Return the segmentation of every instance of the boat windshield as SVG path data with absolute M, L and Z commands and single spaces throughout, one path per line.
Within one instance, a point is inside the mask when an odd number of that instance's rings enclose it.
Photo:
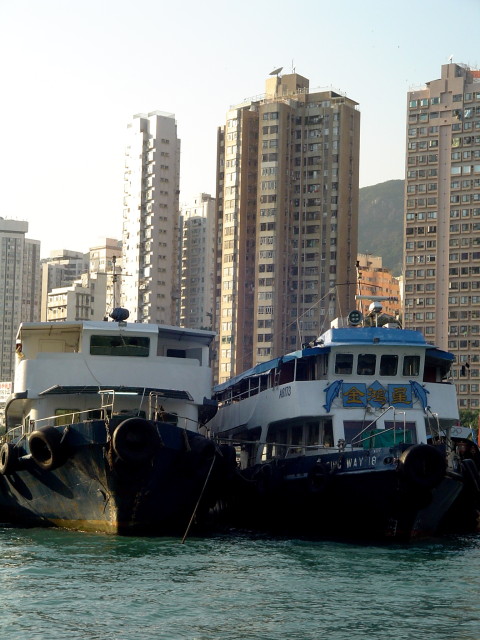
M 148 357 L 150 345 L 150 338 L 141 336 L 107 335 L 92 335 L 90 341 L 90 355 L 122 356 Z

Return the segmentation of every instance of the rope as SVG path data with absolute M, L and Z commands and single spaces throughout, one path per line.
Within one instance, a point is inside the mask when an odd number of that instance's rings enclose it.
M 216 455 L 214 455 L 211 465 L 204 483 L 202 490 L 198 499 L 191 517 L 184 535 L 181 541 L 181 544 L 184 544 L 194 519 L 201 500 L 203 496 L 205 490 L 210 476 L 216 459 Z

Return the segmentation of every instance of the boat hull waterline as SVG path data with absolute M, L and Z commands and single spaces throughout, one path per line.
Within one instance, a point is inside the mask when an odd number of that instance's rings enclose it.
M 16 524 L 32 526 L 56 526 L 79 530 L 120 534 L 178 535 L 185 533 L 190 519 L 196 509 L 196 523 L 206 525 L 209 511 L 218 498 L 219 482 L 224 466 L 223 454 L 214 443 L 200 435 L 189 433 L 172 424 L 151 422 L 136 418 L 126 419 L 114 428 L 113 434 L 129 426 L 136 426 L 124 439 L 122 451 L 115 450 L 109 429 L 102 420 L 70 425 L 61 432 L 64 437 L 60 449 L 55 450 L 56 444 L 48 442 L 49 431 L 40 431 L 46 444 L 43 458 L 38 452 L 18 456 L 16 448 L 10 447 L 7 461 L 3 460 L 0 478 L 0 511 L 3 519 Z M 138 434 L 141 423 L 145 429 Z
M 428 461 L 409 463 L 408 456 L 423 452 L 415 445 L 396 452 L 406 460 L 401 470 L 390 448 L 381 448 L 361 453 L 332 454 L 316 457 L 310 456 L 272 461 L 267 465 L 257 465 L 246 470 L 237 479 L 230 501 L 225 508 L 224 518 L 233 526 L 261 530 L 272 534 L 305 536 L 323 538 L 406 541 L 436 534 L 447 511 L 454 503 L 462 488 L 460 474 L 446 475 L 441 453 L 433 448 Z

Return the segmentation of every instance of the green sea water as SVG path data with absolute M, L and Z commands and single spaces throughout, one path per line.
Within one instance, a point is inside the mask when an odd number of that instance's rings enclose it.
M 1 640 L 45 639 L 52 640 L 357 640 L 480 640 L 480 537 L 455 537 L 407 546 L 372 546 L 269 538 L 231 534 L 204 539 L 190 538 L 183 544 L 172 538 L 125 538 L 48 529 L 0 528 Z

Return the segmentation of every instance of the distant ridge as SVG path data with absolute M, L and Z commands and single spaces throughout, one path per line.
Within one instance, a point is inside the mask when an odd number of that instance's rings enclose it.
M 392 180 L 359 189 L 359 228 L 358 249 L 359 253 L 367 253 L 382 256 L 383 260 L 383 266 L 390 269 L 394 276 L 399 276 L 402 272 L 403 250 L 404 188 L 404 180 Z

